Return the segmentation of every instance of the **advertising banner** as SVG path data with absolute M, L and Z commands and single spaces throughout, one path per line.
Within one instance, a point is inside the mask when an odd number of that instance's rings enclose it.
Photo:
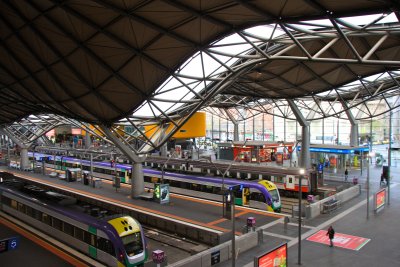
M 276 163 L 279 164 L 283 164 L 283 153 L 276 153 Z
M 260 256 L 254 258 L 254 266 L 257 267 L 286 267 L 287 265 L 287 243 L 284 244 L 279 246 L 272 250 L 271 250 L 264 254 Z
M 182 153 L 182 149 L 181 145 L 175 145 L 175 153 L 176 157 L 181 158 Z
M 169 184 L 160 184 L 158 183 L 154 185 L 154 199 L 160 203 L 161 204 L 165 204 L 169 203 Z
M 375 194 L 375 202 L 374 200 L 375 206 L 375 210 L 377 210 L 385 205 L 386 201 L 386 188 L 384 188 L 380 190 Z
M 358 250 L 360 249 L 371 240 L 366 238 L 361 237 L 348 235 L 340 233 L 335 233 L 335 235 L 333 241 L 334 246 L 339 247 L 340 247 L 352 250 Z M 306 239 L 309 241 L 320 243 L 328 245 L 330 244 L 329 238 L 326 230 L 321 230 L 316 233 L 308 238 Z

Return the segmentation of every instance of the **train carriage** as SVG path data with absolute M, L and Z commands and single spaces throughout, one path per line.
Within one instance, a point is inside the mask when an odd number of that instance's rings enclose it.
M 41 229 L 48 234 L 68 245 L 109 266 L 142 266 L 148 257 L 146 249 L 146 244 L 144 234 L 140 224 L 134 219 L 128 216 L 115 215 L 111 216 L 99 217 L 99 214 L 91 214 L 85 213 L 82 207 L 76 204 L 76 200 L 71 197 L 41 189 L 35 186 L 16 186 L 5 179 L 0 185 L 0 209 L 5 212 L 37 228 Z

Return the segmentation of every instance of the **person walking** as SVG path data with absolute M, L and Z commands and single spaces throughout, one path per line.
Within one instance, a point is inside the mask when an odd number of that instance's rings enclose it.
M 326 234 L 327 235 L 329 236 L 330 242 L 330 247 L 333 247 L 333 241 L 335 233 L 335 232 L 332 226 L 331 225 L 328 229 L 328 230 Z
M 345 174 L 345 182 L 347 182 L 348 176 L 348 171 L 346 167 L 344 174 Z

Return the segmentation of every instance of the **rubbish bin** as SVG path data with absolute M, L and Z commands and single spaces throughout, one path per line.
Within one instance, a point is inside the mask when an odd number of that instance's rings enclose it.
M 83 173 L 83 179 L 84 185 L 89 185 L 89 174 L 87 173 Z

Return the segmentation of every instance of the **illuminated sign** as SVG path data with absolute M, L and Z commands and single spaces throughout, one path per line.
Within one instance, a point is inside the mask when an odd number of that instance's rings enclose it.
M 81 135 L 82 130 L 78 128 L 72 128 L 71 131 L 72 134 L 75 135 Z
M 19 242 L 19 238 L 17 237 L 13 237 L 11 238 L 0 240 L 0 253 L 5 252 L 12 250 L 14 250 L 18 248 Z
M 260 256 L 254 258 L 254 266 L 257 267 L 286 267 L 287 265 L 287 243 L 281 245 L 270 251 Z
M 368 147 L 364 148 L 350 149 L 344 149 L 326 148 L 315 147 L 311 147 L 309 148 L 310 152 L 322 152 L 326 153 L 343 154 L 353 154 L 357 151 L 361 152 L 365 152 L 369 151 L 369 149 Z M 298 146 L 298 151 L 301 151 L 301 146 Z
M 156 199 L 161 204 L 165 204 L 169 203 L 169 184 L 160 184 L 158 183 L 154 185 L 154 190 L 153 195 L 155 200 Z
M 375 194 L 375 210 L 376 210 L 384 206 L 386 202 L 386 190 L 385 188 L 379 191 Z

